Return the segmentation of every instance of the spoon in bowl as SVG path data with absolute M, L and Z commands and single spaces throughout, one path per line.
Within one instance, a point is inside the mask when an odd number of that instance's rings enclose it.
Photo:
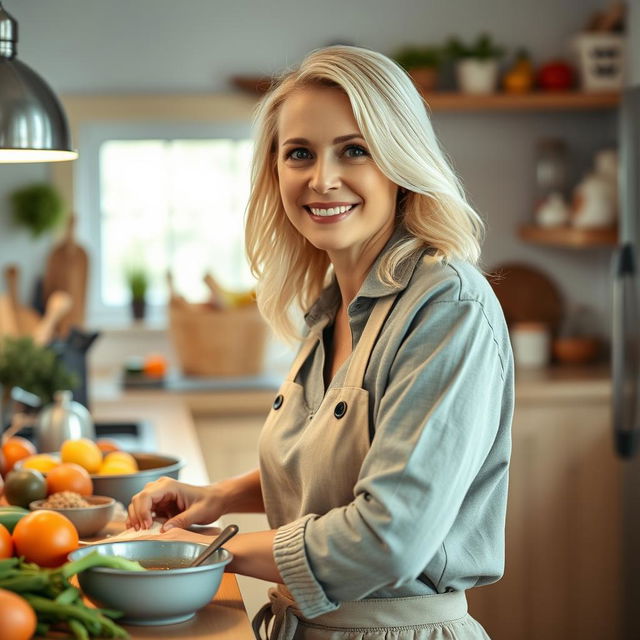
M 237 525 L 233 524 L 230 524 L 222 530 L 218 536 L 190 563 L 189 567 L 193 567 L 201 565 L 206 560 L 226 542 L 231 538 L 237 534 L 239 529 Z

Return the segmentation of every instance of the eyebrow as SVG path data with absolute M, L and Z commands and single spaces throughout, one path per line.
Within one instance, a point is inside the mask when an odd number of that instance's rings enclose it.
M 338 144 L 357 138 L 364 140 L 363 136 L 358 133 L 354 133 L 341 136 L 337 137 L 333 139 L 333 144 Z M 302 138 L 290 138 L 283 142 L 282 146 L 290 144 L 296 144 L 309 145 L 310 143 L 308 139 Z

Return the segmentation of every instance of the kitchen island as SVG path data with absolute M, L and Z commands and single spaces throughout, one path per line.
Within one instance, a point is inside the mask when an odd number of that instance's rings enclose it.
M 148 395 L 126 394 L 118 398 L 95 401 L 92 406 L 93 419 L 107 421 L 148 420 L 153 423 L 158 452 L 171 454 L 184 458 L 186 463 L 180 474 L 180 480 L 195 484 L 207 484 L 208 476 L 191 414 L 183 400 L 168 394 L 154 394 L 152 401 Z M 195 618 L 181 624 L 145 627 L 141 626 L 123 625 L 133 638 L 157 639 L 178 638 L 185 640 L 195 639 L 228 640 L 250 640 L 254 638 L 236 578 L 234 574 L 225 573 L 219 590 L 211 603 L 196 614 Z

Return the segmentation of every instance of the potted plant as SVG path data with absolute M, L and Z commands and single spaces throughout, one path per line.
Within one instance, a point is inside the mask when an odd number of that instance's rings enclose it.
M 30 230 L 33 237 L 37 237 L 59 225 L 63 219 L 64 209 L 64 203 L 59 193 L 52 185 L 45 183 L 37 183 L 19 189 L 13 192 L 10 197 L 13 213 L 13 220 L 17 225 L 26 227 Z
M 419 88 L 425 91 L 431 91 L 435 89 L 437 84 L 439 67 L 442 60 L 442 52 L 439 47 L 431 46 L 407 46 L 396 53 L 395 58 L 396 62 L 402 66 L 409 74 Z
M 498 78 L 498 60 L 504 55 L 504 49 L 494 43 L 490 35 L 481 33 L 474 42 L 467 44 L 455 37 L 450 38 L 446 46 L 447 55 L 455 64 L 456 78 L 459 90 L 464 93 L 481 94 L 491 93 L 496 90 Z
M 19 387 L 38 396 L 42 404 L 50 403 L 55 392 L 62 389 L 72 389 L 77 385 L 78 381 L 75 375 L 70 373 L 54 350 L 47 347 L 36 345 L 31 337 L 26 336 L 17 338 L 6 336 L 0 342 L 0 389 L 1 407 L 0 432 L 10 418 L 8 414 L 10 393 L 13 387 Z
M 130 292 L 131 300 L 132 315 L 135 320 L 140 320 L 145 317 L 146 307 L 146 295 L 149 283 L 149 277 L 145 268 L 141 266 L 135 266 L 128 269 L 126 275 L 128 287 Z

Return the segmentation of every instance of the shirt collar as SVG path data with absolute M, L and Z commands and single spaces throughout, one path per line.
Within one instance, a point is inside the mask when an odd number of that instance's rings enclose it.
M 396 282 L 394 284 L 383 282 L 378 276 L 378 266 L 388 252 L 401 241 L 413 237 L 401 224 L 396 229 L 372 265 L 356 297 L 350 304 L 350 309 L 364 298 L 375 299 L 400 292 L 406 288 L 418 262 L 426 249 L 415 251 L 403 261 L 394 274 Z M 327 325 L 334 317 L 340 302 L 340 293 L 336 278 L 332 275 L 330 283 L 325 287 L 316 301 L 305 315 L 305 322 L 310 328 L 315 326 L 319 329 Z

